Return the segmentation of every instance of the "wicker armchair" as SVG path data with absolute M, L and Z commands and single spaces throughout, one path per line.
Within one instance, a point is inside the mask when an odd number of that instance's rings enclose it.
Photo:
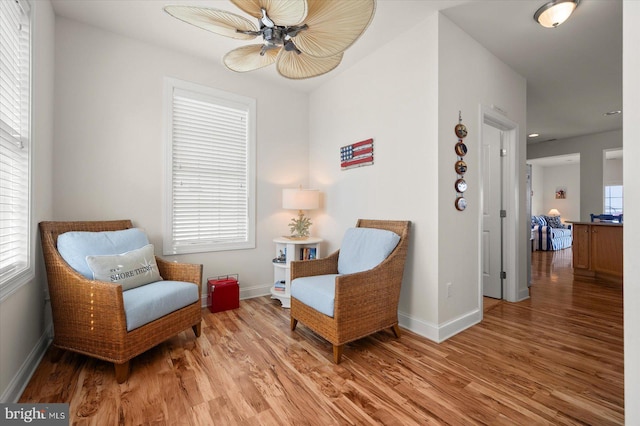
M 333 317 L 321 313 L 292 296 L 291 301 L 291 331 L 295 330 L 298 320 L 333 344 L 333 359 L 337 365 L 340 361 L 344 345 L 348 343 L 390 327 L 396 337 L 400 336 L 398 321 L 398 303 L 408 245 L 410 221 L 365 220 L 359 219 L 356 227 L 383 229 L 393 231 L 401 237 L 396 247 L 384 261 L 374 268 L 363 272 L 341 275 L 335 278 L 334 313 Z M 291 281 L 297 278 L 320 275 L 336 274 L 338 269 L 339 250 L 325 259 L 291 262 Z
M 201 307 L 199 301 L 128 332 L 123 302 L 123 293 L 121 285 L 87 279 L 68 265 L 57 250 L 57 239 L 60 234 L 71 231 L 115 231 L 132 228 L 132 223 L 128 220 L 113 221 L 77 222 L 40 222 L 40 230 L 51 302 L 54 330 L 53 346 L 114 363 L 116 380 L 121 383 L 127 380 L 129 372 L 129 360 L 191 326 L 197 338 L 201 333 Z M 198 294 L 201 294 L 202 265 L 173 263 L 156 258 L 160 274 L 164 279 L 188 282 L 198 286 Z

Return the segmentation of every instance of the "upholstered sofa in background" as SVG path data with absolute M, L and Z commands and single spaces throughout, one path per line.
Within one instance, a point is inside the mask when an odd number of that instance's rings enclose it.
M 532 220 L 533 250 L 550 251 L 561 250 L 572 246 L 572 232 L 571 225 L 562 224 L 559 216 L 532 216 Z

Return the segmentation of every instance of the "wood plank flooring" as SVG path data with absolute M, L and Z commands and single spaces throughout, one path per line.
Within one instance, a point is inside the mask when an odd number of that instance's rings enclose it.
M 484 321 L 439 345 L 406 330 L 398 340 L 389 332 L 382 332 L 346 346 L 341 365 L 332 364 L 332 347 L 301 324 L 294 333 L 289 331 L 289 312 L 267 297 L 241 301 L 240 309 L 214 314 L 205 310 L 201 337 L 196 340 L 190 329 L 132 360 L 132 372 L 128 381 L 118 386 L 110 364 L 65 351 L 58 361 L 50 348 L 21 397 L 20 402 L 69 402 L 72 425 L 163 425 L 167 424 L 220 425 L 357 425 L 368 424 L 403 425 L 447 424 L 466 425 L 593 424 L 624 424 L 623 387 L 622 287 L 598 282 L 573 281 L 570 249 L 559 252 L 534 252 L 532 298 L 521 303 L 486 303 Z

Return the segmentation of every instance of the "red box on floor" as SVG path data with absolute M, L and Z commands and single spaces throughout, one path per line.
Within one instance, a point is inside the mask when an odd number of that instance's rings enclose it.
M 209 278 L 207 285 L 207 306 L 212 313 L 239 308 L 239 288 L 238 279 L 233 277 L 229 277 L 219 278 Z

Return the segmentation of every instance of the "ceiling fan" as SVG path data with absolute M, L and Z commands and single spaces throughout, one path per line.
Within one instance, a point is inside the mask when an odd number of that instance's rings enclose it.
M 359 38 L 369 25 L 375 12 L 376 0 L 229 0 L 246 13 L 258 19 L 259 28 L 251 21 L 237 14 L 212 8 L 180 5 L 170 5 L 163 8 L 167 13 L 178 19 L 217 34 L 237 39 L 249 40 L 262 35 L 263 43 L 244 46 L 228 52 L 223 59 L 224 64 L 230 69 L 237 72 L 245 72 L 255 70 L 275 63 L 279 74 L 289 79 L 303 79 L 322 75 L 336 68 L 342 60 L 343 52 Z

